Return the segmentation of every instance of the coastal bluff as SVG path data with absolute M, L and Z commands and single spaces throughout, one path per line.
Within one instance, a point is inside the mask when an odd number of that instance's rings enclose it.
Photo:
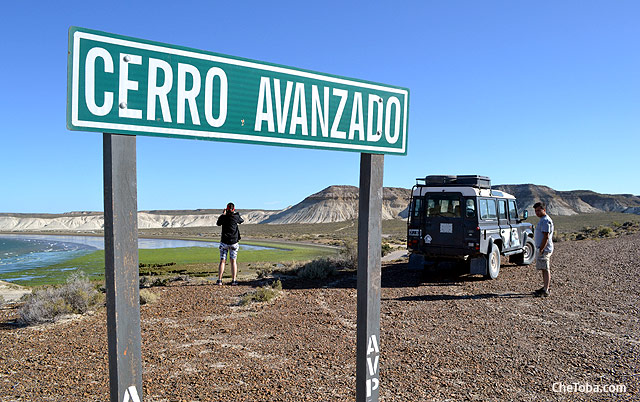
M 566 216 L 591 213 L 614 212 L 640 214 L 640 196 L 628 194 L 607 195 L 584 190 L 568 191 L 557 191 L 545 186 L 529 184 L 497 185 L 493 189 L 507 192 L 517 197 L 519 210 L 529 209 L 529 215 L 533 214 L 532 204 L 538 201 L 546 202 L 548 212 L 552 215 Z M 333 185 L 309 196 L 297 204 L 280 210 L 243 209 L 239 210 L 246 224 L 286 224 L 297 223 L 302 224 L 331 223 L 357 219 L 359 191 L 357 186 Z M 104 230 L 104 218 L 102 212 L 70 212 L 61 214 L 0 213 L 0 232 L 69 231 L 90 232 Z M 216 209 L 199 209 L 195 210 L 155 210 L 138 212 L 138 228 L 145 229 L 204 227 L 216 226 L 216 221 L 222 210 Z M 407 219 L 411 189 L 386 187 L 383 189 L 382 220 Z
M 358 204 L 358 188 L 354 186 L 331 186 L 308 197 L 299 203 L 281 210 L 239 210 L 246 224 L 324 223 L 338 222 L 357 218 Z M 60 214 L 0 214 L 0 232 L 66 231 L 79 231 L 83 232 L 102 231 L 104 227 L 103 212 L 89 212 L 83 211 Z M 138 229 L 205 227 L 216 226 L 216 221 L 222 210 L 216 209 L 200 209 L 196 210 L 155 210 L 138 212 Z M 383 188 L 383 219 L 406 218 L 409 200 L 410 190 L 399 188 Z

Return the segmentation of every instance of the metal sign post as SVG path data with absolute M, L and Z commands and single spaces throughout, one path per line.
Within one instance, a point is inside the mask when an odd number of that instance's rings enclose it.
M 379 390 L 380 324 L 381 276 L 381 222 L 383 191 L 383 173 L 384 155 L 377 155 L 361 153 L 360 174 L 358 231 L 357 305 L 357 323 L 356 402 L 363 402 L 378 401 Z
M 105 240 L 105 268 L 107 299 L 107 323 L 109 362 L 110 392 L 110 402 L 141 402 L 142 392 L 141 334 L 140 327 L 138 246 L 136 156 L 136 136 L 105 133 L 103 141 Z

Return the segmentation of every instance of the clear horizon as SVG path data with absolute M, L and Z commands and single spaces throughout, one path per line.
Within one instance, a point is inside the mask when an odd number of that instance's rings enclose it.
M 4 173 L 0 201 L 1 213 L 62 213 L 72 211 L 103 211 L 102 134 L 66 130 L 68 29 L 74 26 L 406 88 L 410 90 L 408 144 L 407 156 L 385 156 L 384 187 L 412 188 L 416 178 L 432 174 L 476 174 L 489 176 L 494 184 L 537 184 L 559 191 L 588 190 L 603 194 L 640 194 L 640 183 L 635 172 L 640 139 L 640 68 L 640 3 L 631 0 L 583 2 L 579 1 L 526 3 L 498 1 L 452 3 L 411 1 L 399 4 L 381 2 L 347 3 L 332 0 L 319 3 L 249 1 L 235 4 L 155 2 L 153 6 L 116 0 L 109 3 L 70 1 L 59 4 L 38 0 L 28 5 L 17 2 L 5 4 L 2 34 L 3 73 L 0 80 L 5 95 L 0 100 L 4 125 L 0 132 L 0 170 Z M 359 153 L 137 136 L 138 210 L 176 210 L 221 209 L 231 200 L 241 209 L 282 210 L 331 185 L 359 185 Z

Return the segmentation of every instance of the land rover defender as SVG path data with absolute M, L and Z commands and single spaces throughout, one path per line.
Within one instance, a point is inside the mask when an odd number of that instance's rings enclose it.
M 489 178 L 485 176 L 471 175 L 445 176 L 437 175 L 417 179 L 412 191 L 409 207 L 407 242 L 411 263 L 429 264 L 447 260 L 457 260 L 465 263 L 470 274 L 481 274 L 490 279 L 497 278 L 500 270 L 501 256 L 507 256 L 517 264 L 528 265 L 533 262 L 535 255 L 532 224 L 523 221 L 528 217 L 526 209 L 521 217 L 518 210 L 516 199 L 513 195 L 492 189 Z

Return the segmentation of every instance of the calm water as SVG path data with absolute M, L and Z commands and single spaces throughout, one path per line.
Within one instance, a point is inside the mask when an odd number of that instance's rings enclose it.
M 104 248 L 104 238 L 91 236 L 67 236 L 45 235 L 0 235 L 0 273 L 15 272 L 27 269 L 44 267 L 62 262 Z M 215 242 L 180 240 L 150 239 L 138 239 L 138 248 L 143 249 L 176 248 L 183 247 L 213 247 L 217 248 L 219 244 Z M 240 249 L 249 250 L 267 249 L 265 247 L 242 245 Z

